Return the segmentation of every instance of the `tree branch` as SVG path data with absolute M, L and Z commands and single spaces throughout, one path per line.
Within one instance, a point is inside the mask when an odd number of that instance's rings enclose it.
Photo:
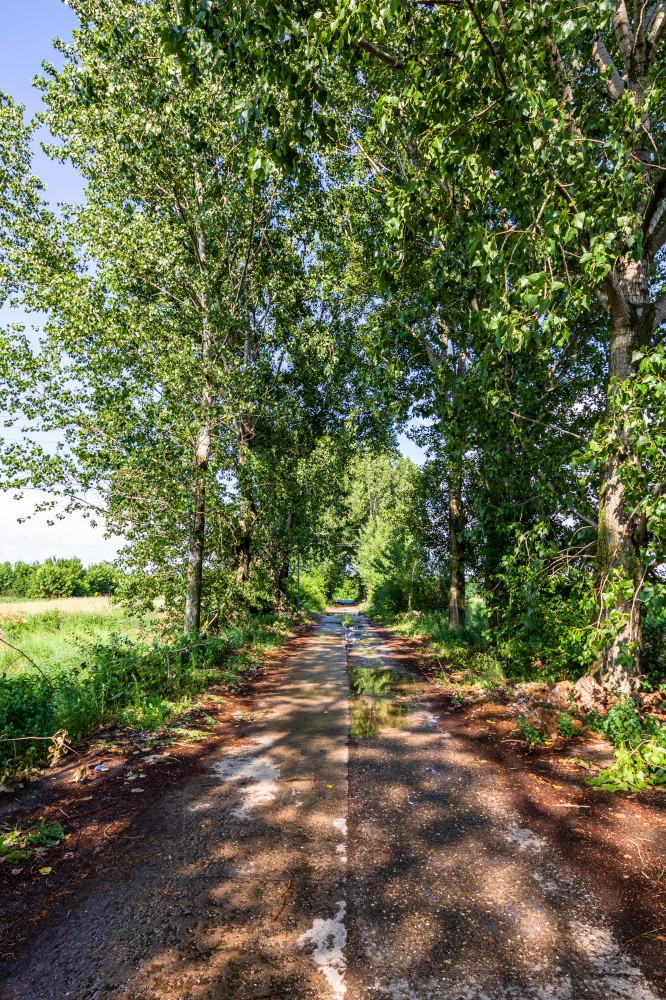
M 358 46 L 374 56 L 381 61 L 393 68 L 404 70 L 406 65 L 403 60 L 394 56 L 378 47 L 374 43 L 362 38 L 357 41 Z
M 476 23 L 480 33 L 485 43 L 490 50 L 499 76 L 504 90 L 509 90 L 509 86 L 504 71 L 500 57 L 481 20 L 472 1 L 473 0 L 466 0 L 466 3 Z
M 663 2 L 655 5 L 653 14 L 649 21 L 650 27 L 646 26 L 648 54 L 648 61 L 652 63 L 656 55 L 659 43 L 666 28 L 666 10 Z
M 625 0 L 619 0 L 612 18 L 613 25 L 617 41 L 626 67 L 628 67 L 634 48 L 634 36 L 630 25 L 630 21 L 626 5 Z
M 605 45 L 601 39 L 596 39 L 592 48 L 592 56 L 600 71 L 604 78 L 609 93 L 613 100 L 619 100 L 624 90 L 625 85 L 618 71 L 614 65 Z M 610 72 L 610 76 L 606 75 Z
M 663 214 L 664 198 L 666 195 L 666 174 L 660 174 L 656 183 L 653 191 L 648 201 L 643 214 L 642 228 L 644 239 L 658 224 L 660 219 Z
M 574 438 L 580 441 L 585 441 L 585 438 L 575 433 L 559 427 L 553 424 L 540 421 L 507 409 L 503 407 L 497 407 L 501 410 L 517 418 L 546 428 Z
M 657 300 L 655 306 L 653 322 L 653 333 L 656 332 L 659 327 L 664 321 L 666 318 L 666 292 L 662 292 L 661 296 Z
M 666 242 L 666 225 L 663 225 L 659 230 L 646 240 L 645 247 L 646 256 L 654 257 Z

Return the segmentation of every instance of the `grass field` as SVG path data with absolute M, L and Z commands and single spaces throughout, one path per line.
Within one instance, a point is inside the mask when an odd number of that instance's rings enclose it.
M 0 620 L 17 617 L 23 617 L 48 611 L 56 610 L 64 615 L 79 613 L 90 613 L 103 614 L 117 611 L 117 606 L 113 605 L 110 596 L 90 596 L 86 597 L 78 597 L 47 599 L 22 599 L 0 598 Z
M 124 610 L 111 602 L 108 597 L 83 597 L 29 601 L 4 601 L 0 603 L 0 672 L 8 676 L 18 671 L 36 669 L 31 660 L 47 675 L 76 666 L 83 662 L 95 647 L 113 642 L 123 637 L 137 639 L 142 633 L 147 639 L 151 631 L 151 621 L 132 617 Z
M 290 633 L 290 617 L 270 615 L 246 620 L 194 645 L 178 637 L 167 643 L 158 635 L 156 612 L 138 619 L 103 597 L 37 601 L 0 602 L 0 782 L 28 772 L 45 758 L 51 737 L 66 730 L 68 740 L 73 743 L 113 723 L 147 730 L 158 728 L 193 704 L 199 693 L 211 684 L 222 684 L 232 690 L 242 683 L 242 676 L 259 665 L 264 652 L 281 644 Z

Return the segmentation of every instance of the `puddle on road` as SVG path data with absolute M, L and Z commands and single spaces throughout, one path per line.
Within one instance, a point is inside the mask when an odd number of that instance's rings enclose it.
M 364 739 L 377 737 L 381 728 L 399 728 L 406 725 L 409 713 L 414 707 L 414 698 L 428 687 L 424 681 L 413 675 L 388 669 L 360 668 L 353 668 L 349 670 L 350 684 L 351 729 L 350 734 L 353 739 Z

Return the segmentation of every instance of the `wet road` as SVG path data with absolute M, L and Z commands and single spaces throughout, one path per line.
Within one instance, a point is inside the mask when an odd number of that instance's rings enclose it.
M 323 617 L 306 646 L 292 657 L 286 678 L 256 704 L 256 719 L 236 746 L 223 748 L 209 760 L 206 773 L 168 793 L 145 815 L 142 844 L 123 873 L 111 872 L 93 894 L 82 891 L 63 932 L 50 928 L 34 941 L 30 956 L 0 988 L 2 1000 L 50 1000 L 69 996 L 78 1000 L 268 1000 L 279 996 L 303 1000 L 619 1000 L 665 1000 L 620 949 L 594 894 L 594 872 L 587 886 L 571 876 L 557 848 L 535 834 L 514 808 L 510 774 L 499 774 L 448 731 L 446 714 L 432 714 L 425 683 L 398 670 L 380 636 L 361 618 L 348 630 L 347 611 Z

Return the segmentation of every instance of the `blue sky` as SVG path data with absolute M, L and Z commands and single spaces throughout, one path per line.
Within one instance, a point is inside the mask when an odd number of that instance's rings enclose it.
M 0 0 L 2 12 L 2 29 L 0 33 L 0 89 L 25 105 L 27 118 L 31 118 L 41 109 L 41 97 L 30 81 L 40 73 L 43 60 L 60 64 L 60 58 L 51 45 L 54 37 L 68 39 L 77 22 L 74 13 L 58 0 L 29 0 L 23 3 L 10 3 Z M 85 564 L 116 556 L 117 542 L 104 539 L 102 528 L 94 529 L 81 517 L 72 515 L 50 527 L 43 513 L 20 525 L 16 518 L 32 513 L 34 501 L 42 498 L 42 494 L 26 493 L 22 501 L 15 501 L 11 494 L 0 492 L 0 561 L 41 560 L 51 555 L 64 556 L 79 556 Z M 39 139 L 48 140 L 48 133 L 41 132 L 35 144 L 34 170 L 47 185 L 47 197 L 54 206 L 61 201 L 81 201 L 84 187 L 73 168 L 51 162 L 41 151 Z M 8 321 L 8 310 L 1 310 L 1 321 Z M 20 316 L 12 315 L 12 321 L 21 320 Z
M 2 29 L 0 33 L 0 89 L 25 105 L 27 118 L 34 116 L 41 109 L 41 95 L 32 85 L 33 78 L 40 74 L 43 60 L 60 66 L 61 58 L 52 45 L 52 40 L 57 37 L 67 40 L 76 24 L 76 16 L 59 0 L 28 0 L 23 3 L 10 3 L 6 0 L 0 0 L 2 11 Z M 79 556 L 85 564 L 115 557 L 118 541 L 104 538 L 102 528 L 93 529 L 81 516 L 71 515 L 49 527 L 46 515 L 36 515 L 21 525 L 16 519 L 31 513 L 35 501 L 44 495 L 26 493 L 22 500 L 14 500 L 12 494 L 0 492 L 0 561 L 40 561 L 51 555 L 66 557 Z M 83 199 L 83 188 L 80 178 L 72 168 L 49 160 L 41 150 L 39 141 L 48 141 L 48 133 L 42 131 L 35 143 L 34 170 L 46 185 L 46 194 L 54 209 L 60 201 L 77 202 Z M 399 440 L 400 450 L 415 461 L 422 461 L 422 451 L 402 434 Z M 8 310 L 0 310 L 0 322 L 9 321 Z M 14 314 L 11 320 L 20 321 L 21 317 Z

